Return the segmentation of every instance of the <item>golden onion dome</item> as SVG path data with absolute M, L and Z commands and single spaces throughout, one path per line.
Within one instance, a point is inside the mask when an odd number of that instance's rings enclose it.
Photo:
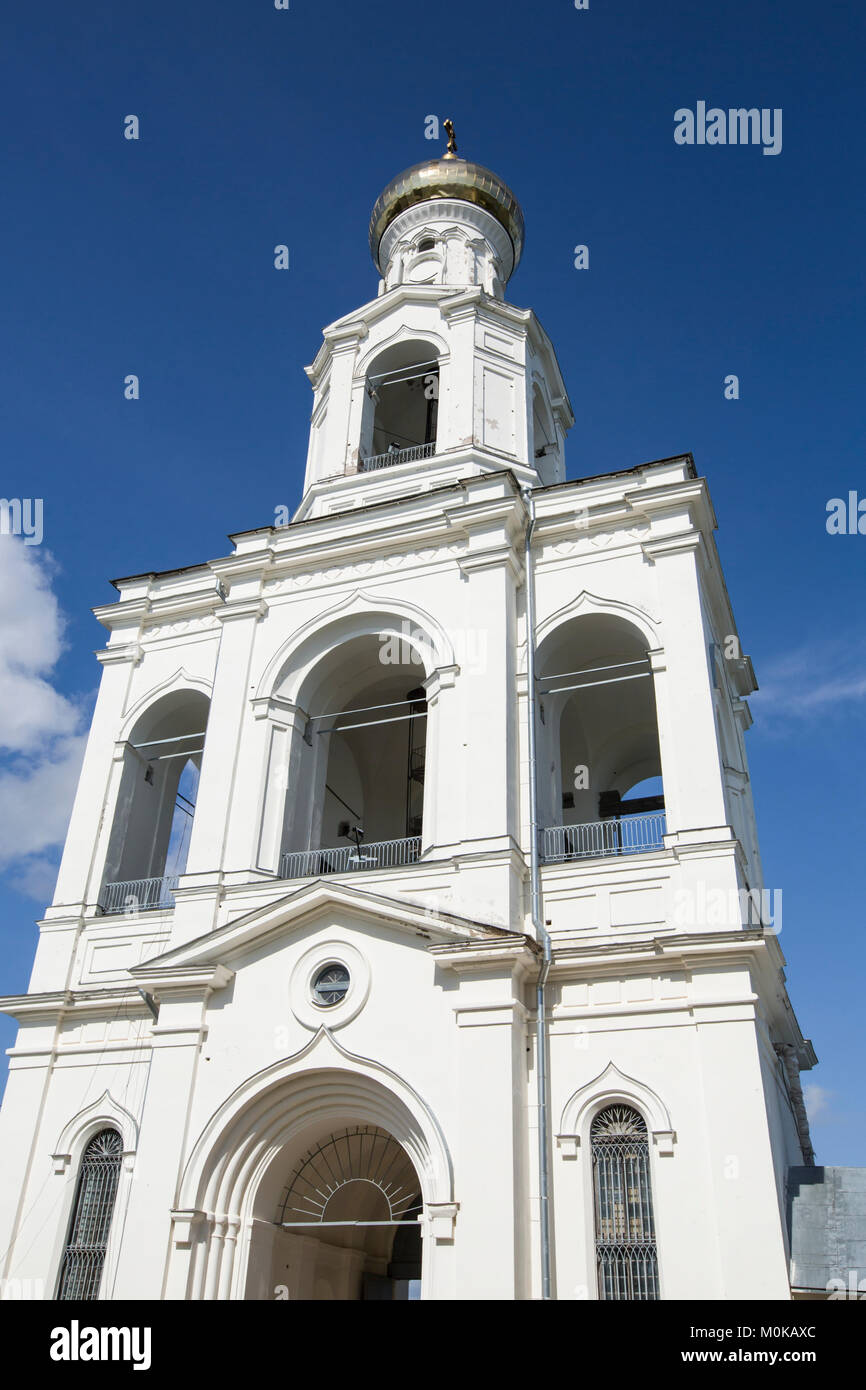
M 515 269 L 521 256 L 524 240 L 524 219 L 519 203 L 510 189 L 493 171 L 450 153 L 440 158 L 425 161 L 402 172 L 387 185 L 374 206 L 370 224 L 370 247 L 374 262 L 379 270 L 379 247 L 385 231 L 397 216 L 413 205 L 435 199 L 457 199 L 475 204 L 495 217 L 508 234 L 512 243 Z

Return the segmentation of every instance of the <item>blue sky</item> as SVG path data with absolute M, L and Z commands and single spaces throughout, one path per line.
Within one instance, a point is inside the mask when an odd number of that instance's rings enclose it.
M 316 355 L 322 326 L 377 293 L 365 235 L 372 203 L 392 174 L 430 155 L 425 116 L 454 117 L 461 153 L 493 168 L 511 184 L 524 206 L 528 244 L 507 297 L 536 311 L 555 344 L 577 417 L 567 452 L 570 478 L 691 450 L 710 487 L 720 524 L 719 545 L 741 635 L 761 683 L 748 742 L 767 885 L 784 893 L 783 945 L 794 1006 L 821 1059 L 808 1081 L 817 1158 L 825 1163 L 866 1164 L 860 1049 L 865 944 L 861 889 L 866 691 L 863 536 L 827 535 L 826 501 L 865 487 L 862 419 L 864 198 L 861 161 L 863 12 L 859 5 L 736 0 L 723 6 L 595 0 L 582 12 L 569 0 L 522 4 L 474 0 L 425 6 L 293 0 L 287 13 L 262 0 L 71 6 L 49 1 L 7 9 L 0 94 L 7 151 L 3 183 L 2 496 L 44 499 L 44 543 L 32 548 L 0 536 L 0 990 L 24 990 L 94 691 L 102 633 L 89 608 L 112 599 L 109 577 L 179 566 L 227 553 L 226 533 L 271 522 L 275 507 L 299 501 L 311 396 L 302 369 Z M 783 150 L 676 145 L 673 112 L 697 105 L 783 109 Z M 273 269 L 275 244 L 290 246 L 291 270 Z M 123 400 L 126 374 L 140 376 L 140 400 Z M 123 139 L 125 115 L 139 115 L 140 140 Z M 574 245 L 590 247 L 590 270 L 574 269 Z M 738 375 L 740 399 L 725 400 L 724 378 Z M 1 1020 L 0 1046 L 12 1044 L 14 1025 Z

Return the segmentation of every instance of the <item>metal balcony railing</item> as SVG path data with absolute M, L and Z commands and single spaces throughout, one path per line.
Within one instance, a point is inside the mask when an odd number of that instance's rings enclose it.
M 556 863 L 591 857 L 637 854 L 664 848 L 664 835 L 666 831 L 666 816 L 662 811 L 565 826 L 547 827 L 541 833 L 541 857 L 543 863 Z
M 344 846 L 285 853 L 281 858 L 280 873 L 281 878 L 314 877 L 329 874 L 398 867 L 415 863 L 419 860 L 421 852 L 421 836 L 400 839 Z
M 170 910 L 175 906 L 174 893 L 178 885 L 178 874 L 160 877 L 108 883 L 104 885 L 99 901 L 99 906 L 104 914 L 119 914 L 155 910 Z
M 433 457 L 436 451 L 435 441 L 426 444 L 391 450 L 366 458 L 362 458 L 360 462 L 360 472 L 370 472 L 408 462 L 414 462 Z

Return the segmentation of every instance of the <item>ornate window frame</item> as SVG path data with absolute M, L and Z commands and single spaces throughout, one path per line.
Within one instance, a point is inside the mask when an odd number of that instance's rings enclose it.
M 622 1104 L 634 1108 L 646 1122 L 649 1145 L 649 1167 L 659 1268 L 659 1298 L 664 1299 L 664 1251 L 663 1234 L 665 1215 L 660 1202 L 661 1185 L 658 1180 L 658 1163 L 675 1155 L 677 1137 L 667 1108 L 657 1093 L 644 1083 L 625 1074 L 611 1060 L 597 1076 L 573 1092 L 563 1108 L 556 1137 L 556 1146 L 565 1171 L 561 1167 L 558 1175 L 568 1219 L 567 1240 L 560 1238 L 561 1258 L 565 1272 L 562 1296 L 599 1300 L 595 1256 L 595 1224 L 591 1132 L 592 1123 L 598 1114 L 609 1105 Z M 577 1283 L 573 1285 L 567 1266 L 578 1271 Z
M 106 1089 L 100 1098 L 80 1111 L 64 1126 L 50 1156 L 54 1175 L 65 1179 L 65 1188 L 59 1207 L 52 1257 L 53 1287 L 57 1289 L 68 1237 L 83 1156 L 89 1142 L 103 1129 L 112 1128 L 120 1134 L 122 1142 L 121 1163 L 100 1286 L 99 1302 L 110 1298 L 117 1272 L 121 1250 L 120 1236 L 132 1188 L 133 1171 L 139 1136 L 139 1127 L 133 1115 L 115 1100 Z

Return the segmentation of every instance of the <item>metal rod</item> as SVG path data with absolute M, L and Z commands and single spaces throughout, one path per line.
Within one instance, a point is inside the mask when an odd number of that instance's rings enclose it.
M 377 433 L 381 435 L 390 436 L 392 440 L 396 438 L 404 441 L 404 447 L 409 448 L 423 448 L 425 444 L 431 442 L 426 439 L 422 441 L 411 438 L 394 429 L 388 429 L 383 426 L 377 426 L 374 430 L 374 438 Z M 391 451 L 387 449 L 372 457 L 379 457 L 383 453 L 394 452 L 398 453 L 402 450 Z
M 182 741 L 192 738 L 203 738 L 207 735 L 205 730 L 200 732 L 169 738 L 154 740 L 138 744 L 131 743 L 130 746 L 136 749 L 140 749 L 152 746 L 155 746 Z
M 648 664 L 648 658 L 642 658 L 631 661 L 601 666 L 594 668 L 583 668 L 578 670 L 559 673 L 547 674 L 537 678 L 541 680 L 562 679 L 568 677 L 586 674 L 592 674 L 639 665 Z
M 344 1221 L 316 1221 L 282 1222 L 277 1224 L 284 1228 L 318 1229 L 324 1227 L 332 1228 L 337 1227 L 382 1227 L 405 1226 L 413 1224 L 421 1224 L 423 1217 L 417 1217 L 403 1220 L 371 1221 L 348 1220 Z
M 539 844 L 540 829 L 538 820 L 535 643 L 535 602 L 532 542 L 535 523 L 535 508 L 531 487 L 521 490 L 528 514 L 524 540 L 524 580 L 526 595 L 529 785 L 530 809 L 530 865 L 531 915 L 536 937 L 542 948 L 542 961 L 536 985 L 536 1048 L 538 1135 L 540 1247 L 542 1300 L 551 1300 L 551 1242 L 549 1188 L 548 1105 L 548 1080 L 545 988 L 552 961 L 551 941 L 543 920 Z
M 382 385 L 397 384 L 402 381 L 416 378 L 414 377 L 431 374 L 420 369 L 427 367 L 439 367 L 438 358 L 430 361 L 412 365 L 407 375 L 402 376 L 396 375 L 404 369 L 397 368 L 381 373 L 371 375 L 367 378 L 368 382 L 376 382 Z M 394 381 L 386 383 L 385 378 L 393 375 Z
M 204 752 L 204 747 L 200 748 L 162 755 L 156 755 L 145 760 L 151 763 L 157 761 L 167 760 L 180 757 L 189 758 Z
M 426 710 L 421 713 L 398 716 L 391 718 L 363 722 L 352 725 L 336 725 L 323 730 L 315 731 L 319 735 L 328 733 L 381 725 L 393 722 L 402 722 L 406 720 L 417 718 L 427 718 Z
M 360 819 L 359 813 L 352 808 L 346 801 L 335 792 L 335 790 L 326 783 L 325 788 L 326 792 L 330 792 L 350 813 L 355 819 Z
M 546 695 L 595 687 L 612 683 L 619 683 L 630 680 L 650 677 L 652 673 L 647 671 L 628 676 L 615 677 L 600 681 L 574 684 L 569 686 L 548 688 L 542 690 L 538 693 Z
M 384 703 L 366 707 L 357 707 L 353 709 L 343 709 L 336 711 L 331 711 L 321 714 L 307 717 L 309 723 L 328 717 L 333 717 L 388 708 L 395 708 L 410 703 L 417 703 L 417 701 L 411 701 L 403 699 L 398 701 Z

